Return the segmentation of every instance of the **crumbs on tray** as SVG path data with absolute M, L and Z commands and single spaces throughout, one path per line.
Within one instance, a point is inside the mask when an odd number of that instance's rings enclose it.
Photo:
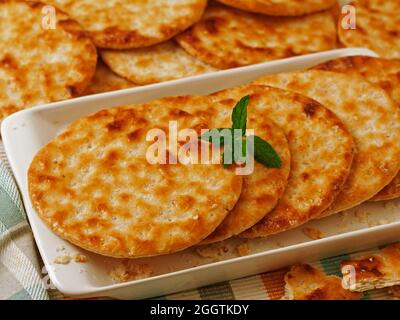
M 78 253 L 77 253 L 73 255 L 73 258 L 74 262 L 79 263 L 84 263 L 88 261 L 87 255 L 86 257 L 85 255 Z
M 313 240 L 317 240 L 323 238 L 322 232 L 318 229 L 309 227 L 306 227 L 302 229 L 303 234 L 307 236 L 308 237 Z
M 109 276 L 116 282 L 122 283 L 125 282 L 147 278 L 153 275 L 154 271 L 149 265 L 145 264 L 139 264 L 134 261 L 130 260 L 124 260 L 113 267 L 109 273 Z
M 229 252 L 229 248 L 227 246 L 219 244 L 212 244 L 208 245 L 204 245 L 197 248 L 196 249 L 196 253 L 203 258 L 215 258 L 213 259 L 219 258 L 223 256 Z
M 243 256 L 249 255 L 251 252 L 251 251 L 247 242 L 245 242 L 241 244 L 236 247 L 236 248 L 238 255 L 242 257 Z
M 55 258 L 53 262 L 56 264 L 61 264 L 65 265 L 70 263 L 71 259 L 71 256 L 68 254 L 63 254 L 65 255 L 60 255 Z
M 87 256 L 84 255 L 79 253 L 75 253 L 71 255 L 70 253 L 65 253 L 61 255 L 59 255 L 55 258 L 53 262 L 56 264 L 66 265 L 73 261 L 77 263 L 86 263 L 88 260 Z M 61 249 L 57 248 L 57 252 L 64 251 L 65 251 L 65 248 Z
M 227 256 L 230 252 L 231 251 L 228 246 L 222 243 L 217 243 L 213 244 L 205 245 L 197 247 L 195 251 L 200 257 L 204 258 L 219 259 Z M 247 241 L 243 242 L 245 243 L 238 244 L 235 248 L 231 248 L 236 250 L 236 254 L 239 256 L 245 256 L 250 254 L 251 252 Z
M 363 223 L 367 223 L 368 222 L 368 218 L 369 214 L 367 211 L 359 209 L 356 209 L 354 213 L 355 217 L 359 220 L 359 222 Z

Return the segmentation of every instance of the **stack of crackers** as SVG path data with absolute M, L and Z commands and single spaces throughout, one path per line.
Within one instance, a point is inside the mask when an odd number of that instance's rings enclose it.
M 354 72 L 339 72 L 342 63 L 362 64 L 364 69 L 381 60 L 376 58 L 354 57 L 331 61 L 308 70 L 265 77 L 245 86 L 229 89 L 206 96 L 186 96 L 165 98 L 144 104 L 130 105 L 101 111 L 78 120 L 41 150 L 34 159 L 29 170 L 29 187 L 33 204 L 44 221 L 60 236 L 88 250 L 111 256 L 132 258 L 176 252 L 194 245 L 219 242 L 232 237 L 250 238 L 265 237 L 296 228 L 307 222 L 350 209 L 366 201 L 397 198 L 400 194 L 397 183 L 400 166 L 400 108 L 384 88 Z M 176 121 L 177 127 L 195 130 L 195 139 L 204 130 L 229 127 L 233 110 L 238 101 L 245 96 L 249 97 L 247 128 L 254 130 L 256 135 L 269 142 L 279 155 L 282 165 L 278 168 L 271 168 L 255 161 L 254 169 L 249 175 L 241 176 L 232 167 L 224 168 L 221 161 L 201 162 L 198 158 L 189 160 L 185 163 L 175 161 L 180 155 L 181 150 L 173 148 L 170 121 Z M 153 162 L 147 158 L 154 141 L 166 141 L 165 150 L 168 157 L 164 162 Z M 151 130 L 161 130 L 165 135 L 150 135 Z M 178 138 L 178 145 L 186 145 L 185 137 Z

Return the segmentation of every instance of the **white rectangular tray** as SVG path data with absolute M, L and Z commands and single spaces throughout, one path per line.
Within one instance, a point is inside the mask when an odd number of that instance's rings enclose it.
M 67 295 L 84 297 L 99 296 L 107 296 L 117 298 L 139 298 L 152 297 L 263 272 L 282 267 L 293 263 L 315 259 L 352 250 L 357 250 L 400 239 L 400 210 L 395 207 L 400 205 L 400 200 L 384 203 L 367 203 L 347 213 L 312 222 L 307 225 L 320 229 L 325 235 L 324 239 L 312 241 L 303 234 L 301 228 L 268 238 L 248 241 L 252 253 L 244 257 L 238 257 L 234 249 L 241 240 L 228 240 L 225 244 L 230 251 L 220 257 L 218 262 L 211 258 L 202 258 L 192 249 L 170 255 L 144 259 L 138 259 L 138 263 L 148 263 L 155 272 L 153 277 L 121 284 L 114 284 L 108 273 L 118 260 L 86 252 L 64 241 L 51 232 L 37 215 L 31 204 L 27 189 L 27 170 L 32 158 L 41 147 L 54 137 L 71 121 L 104 108 L 133 103 L 138 103 L 165 96 L 189 94 L 208 94 L 215 91 L 247 83 L 263 75 L 306 68 L 333 58 L 358 54 L 374 56 L 374 52 L 364 49 L 341 49 L 276 61 L 158 84 L 80 98 L 51 104 L 26 110 L 13 115 L 4 120 L 1 130 L 6 152 L 21 192 L 29 220 L 40 252 L 52 281 L 60 291 Z M 81 264 L 72 262 L 67 265 L 54 265 L 53 260 L 61 254 L 56 249 L 63 245 L 69 253 L 81 252 L 90 258 L 87 263 Z M 361 219 L 360 209 L 368 213 L 368 219 Z

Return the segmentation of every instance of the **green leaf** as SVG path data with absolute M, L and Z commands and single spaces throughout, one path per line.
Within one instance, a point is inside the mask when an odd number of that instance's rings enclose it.
M 225 168 L 227 168 L 232 164 L 233 158 L 233 150 L 232 145 L 229 144 L 225 145 L 225 138 L 223 132 L 224 130 L 228 130 L 231 137 L 232 137 L 231 142 L 233 145 L 233 129 L 229 128 L 216 128 L 218 129 L 213 129 L 205 133 L 199 137 L 200 139 L 213 143 L 215 139 L 215 137 L 219 137 L 219 147 L 224 147 L 224 152 L 222 155 L 222 162 Z M 230 160 L 226 157 L 225 153 L 231 154 L 231 156 Z M 229 161 L 226 164 L 225 161 Z
M 224 152 L 222 156 L 222 161 L 224 168 L 228 168 L 233 162 L 234 156 L 234 154 L 232 146 L 228 145 L 226 145 L 224 149 Z M 230 159 L 225 155 L 230 154 Z
M 282 162 L 279 156 L 272 146 L 267 142 L 261 138 L 257 136 L 254 136 L 254 159 L 260 163 L 268 167 L 273 168 L 279 168 L 282 166 Z
M 225 130 L 229 130 L 231 137 L 233 134 L 233 130 L 229 128 L 216 128 L 218 129 L 213 129 L 208 131 L 199 137 L 201 139 L 209 142 L 213 142 L 213 137 L 219 137 L 220 146 L 223 146 L 224 142 L 224 137 L 223 133 L 221 136 L 221 133 Z
M 246 163 L 247 159 L 247 142 L 245 138 L 240 135 L 239 136 L 237 132 L 234 133 L 233 144 L 233 148 L 234 162 L 238 164 L 239 163 Z
M 248 95 L 244 97 L 235 105 L 235 106 L 232 113 L 232 129 L 238 129 L 242 130 L 242 136 L 245 136 L 247 123 L 247 107 L 250 101 L 250 96 Z
M 250 101 L 250 96 L 248 95 L 240 100 L 235 106 L 232 113 L 232 129 L 224 128 L 219 128 L 210 130 L 199 137 L 199 139 L 214 143 L 218 142 L 220 147 L 224 146 L 224 152 L 222 156 L 222 161 L 225 168 L 228 168 L 234 161 L 242 160 L 247 161 L 248 159 L 247 151 L 254 155 L 254 159 L 265 166 L 272 168 L 279 168 L 282 166 L 282 162 L 279 156 L 272 146 L 268 142 L 257 136 L 247 137 L 254 139 L 254 146 L 247 146 L 248 141 L 242 137 L 246 136 L 247 122 L 247 107 Z M 235 156 L 239 158 L 240 151 L 237 156 L 234 149 L 240 139 L 242 139 L 242 159 L 235 159 Z M 232 141 L 232 145 L 230 144 L 225 145 L 225 137 L 228 133 Z M 235 132 L 235 130 L 241 130 L 241 135 L 239 132 Z
M 247 163 L 247 139 L 243 139 L 242 144 L 242 156 L 244 160 L 245 163 Z

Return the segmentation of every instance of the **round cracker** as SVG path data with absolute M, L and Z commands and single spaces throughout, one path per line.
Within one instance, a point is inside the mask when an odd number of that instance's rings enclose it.
M 60 11 L 56 11 L 57 19 L 57 30 L 46 29 L 42 26 L 43 18 L 42 10 L 45 4 L 31 1 L 4 0 L 0 2 L 0 120 L 13 113 L 33 106 L 66 99 L 80 95 L 88 85 L 95 71 L 97 57 L 96 49 L 90 39 L 76 22 Z
M 211 4 L 207 9 L 202 19 L 193 27 L 176 37 L 177 41 L 186 51 L 200 59 L 204 62 L 217 68 L 222 69 L 244 66 L 261 62 L 331 49 L 335 47 L 336 33 L 334 21 L 330 12 L 326 11 L 297 18 L 269 17 L 248 13 L 218 4 Z
M 387 92 L 396 103 L 400 106 L 400 59 L 397 60 L 363 56 L 354 56 L 350 57 L 346 57 L 328 61 L 312 68 L 312 69 L 330 71 L 354 75 L 360 75 L 370 82 L 379 86 Z
M 165 0 L 48 0 L 45 2 L 59 7 L 79 22 L 86 31 L 88 31 L 97 47 L 115 49 L 129 49 L 150 46 L 167 40 L 186 29 L 198 21 L 201 17 L 208 0 L 181 0 L 177 1 Z
M 284 131 L 289 143 L 291 158 L 291 171 L 286 189 L 277 206 L 254 226 L 239 236 L 249 238 L 268 236 L 294 228 L 321 214 L 332 202 L 340 191 L 348 176 L 352 164 L 354 143 L 352 137 L 344 127 L 341 121 L 330 111 L 312 99 L 300 95 L 274 88 L 263 86 L 250 85 L 220 92 L 212 96 L 214 100 L 230 105 L 239 98 L 249 94 L 254 115 L 260 117 L 269 117 Z
M 184 104 L 177 98 L 167 98 L 151 103 L 104 110 L 76 121 L 61 134 L 37 153 L 29 169 L 28 177 L 31 200 L 39 215 L 56 234 L 80 247 L 106 256 L 130 258 L 170 253 L 182 250 L 199 242 L 215 230 L 238 200 L 241 190 L 242 178 L 236 175 L 234 169 L 224 169 L 222 165 L 200 164 L 150 164 L 145 156 L 154 141 L 146 141 L 146 136 L 150 129 L 162 129 L 168 137 L 169 121 L 177 121 L 179 130 L 189 128 L 200 129 L 206 126 L 203 120 L 177 108 Z M 206 98 L 184 99 L 185 103 L 201 103 Z M 177 154 L 169 147 L 168 154 L 174 158 Z
M 357 150 L 351 172 L 342 192 L 323 216 L 339 212 L 353 207 L 370 199 L 391 182 L 400 169 L 400 110 L 386 92 L 379 87 L 368 82 L 358 75 L 348 75 L 335 72 L 315 70 L 275 75 L 260 79 L 257 83 L 269 85 L 289 90 L 306 95 L 318 101 L 337 114 L 355 138 Z
M 101 53 L 103 59 L 113 71 L 125 78 L 130 80 L 136 84 L 143 85 L 172 80 L 209 72 L 216 70 L 187 53 L 172 40 L 160 44 L 146 48 L 119 51 L 111 50 L 102 50 Z
M 347 28 L 343 28 L 342 21 L 343 15 L 348 15 L 348 13 L 343 14 L 339 22 L 339 39 L 341 43 L 347 47 L 363 47 L 368 48 L 374 51 L 384 58 L 393 59 L 400 59 L 400 2 L 397 0 L 362 0 L 349 3 L 356 8 L 356 29 Z
M 252 12 L 275 16 L 299 16 L 316 12 L 328 9 L 332 7 L 337 4 L 337 0 L 306 0 L 302 1 L 294 0 L 216 0 L 226 5 L 239 9 Z
M 317 69 L 337 72 L 349 74 L 355 74 L 360 75 L 370 82 L 379 86 L 387 92 L 396 103 L 400 107 L 400 60 L 392 60 L 372 57 L 358 56 L 346 57 L 329 61 L 313 68 L 313 69 Z M 394 199 L 400 197 L 400 172 L 387 186 L 371 199 L 373 201 L 378 201 Z
M 254 161 L 254 171 L 249 175 L 243 177 L 243 183 L 242 192 L 239 201 L 225 219 L 210 236 L 205 239 L 202 244 L 217 242 L 235 236 L 248 229 L 258 222 L 275 207 L 282 195 L 286 187 L 290 170 L 290 153 L 288 143 L 284 133 L 281 129 L 268 118 L 259 114 L 255 109 L 251 100 L 248 109 L 248 118 L 247 129 L 254 129 L 254 134 L 269 142 L 277 152 L 282 160 L 282 164 L 281 168 L 268 168 L 258 162 Z M 191 106 L 186 111 L 206 119 L 211 128 L 229 128 L 232 124 L 231 116 L 233 108 L 237 101 L 230 99 L 220 103 L 214 102 L 213 105 L 201 105 Z
M 133 87 L 137 86 L 134 83 L 121 77 L 116 74 L 106 65 L 105 65 L 101 59 L 99 59 L 97 65 L 96 70 L 91 82 L 82 95 L 88 95 L 101 93 L 119 90 Z

